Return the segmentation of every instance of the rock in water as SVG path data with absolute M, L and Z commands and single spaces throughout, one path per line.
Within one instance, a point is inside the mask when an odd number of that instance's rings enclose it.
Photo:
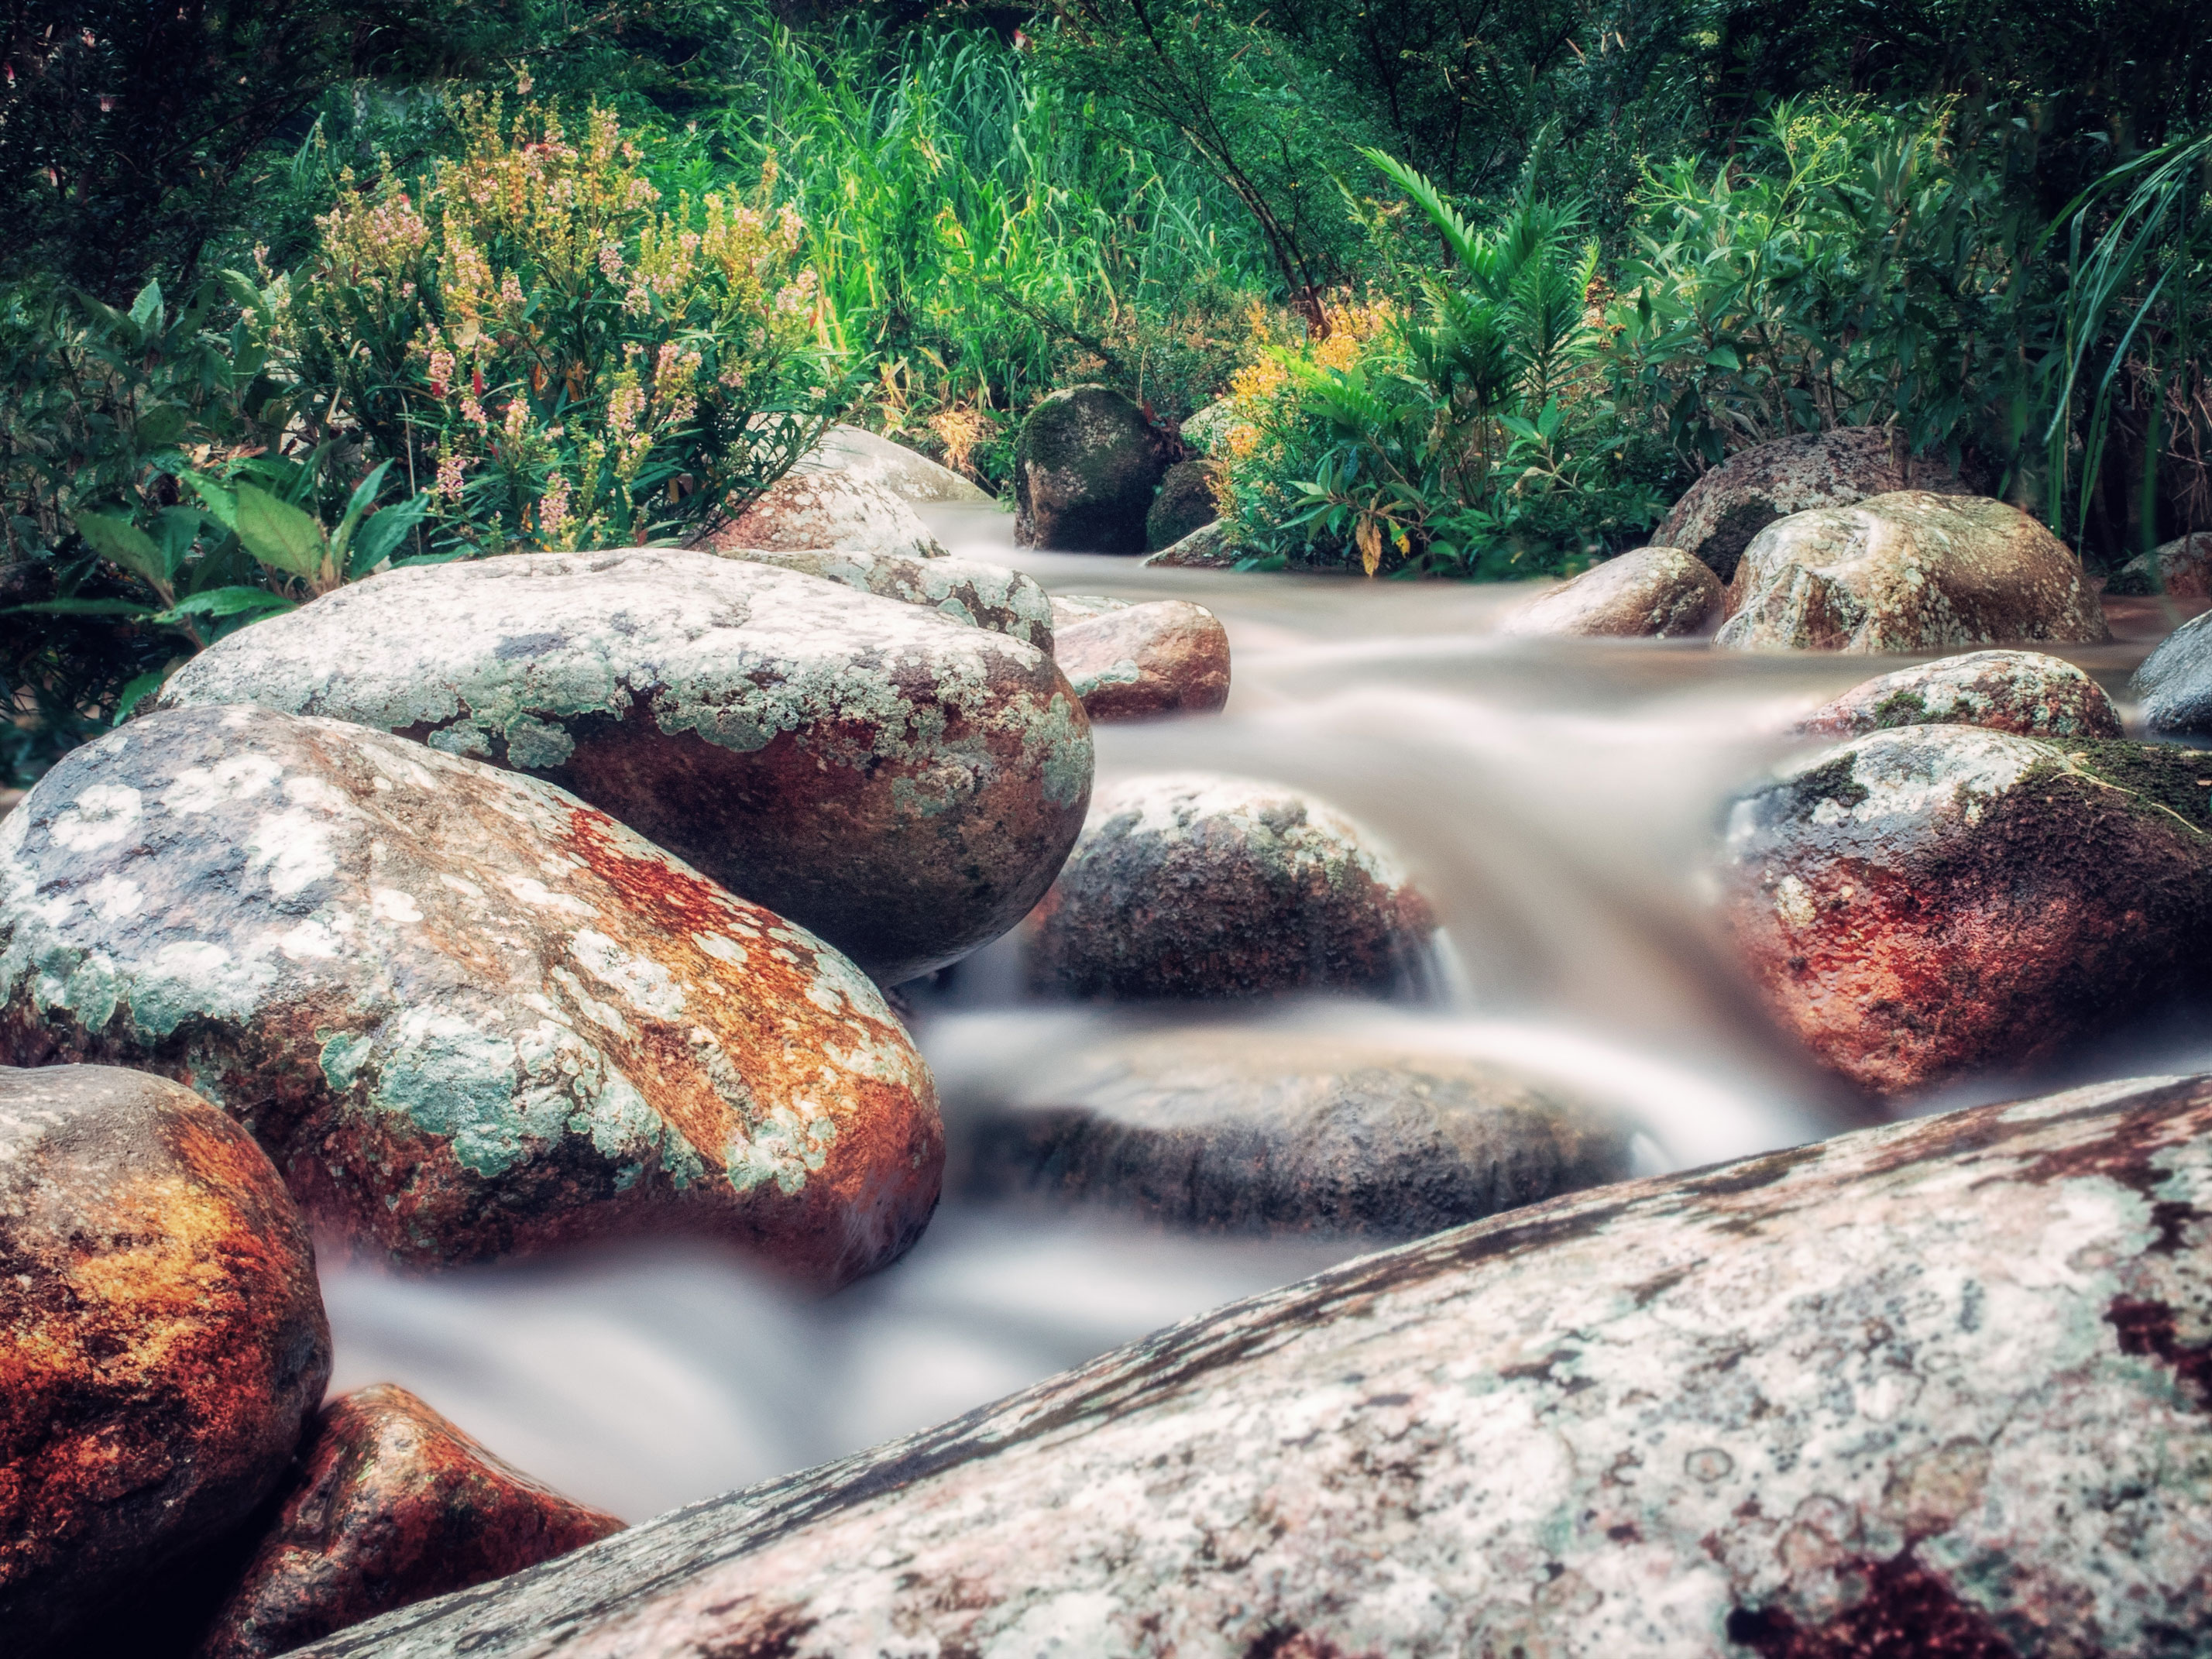
M 1421 974 L 1435 919 L 1407 875 L 1370 833 L 1322 803 L 1283 785 L 1207 774 L 1168 774 L 1128 779 L 1097 801 L 1083 837 L 1026 929 L 1027 975 L 1033 988 L 1050 994 L 1120 1000 L 1227 998 L 1313 990 L 1383 993 Z
M 817 1283 L 838 1284 L 900 1255 L 928 1219 L 940 1180 L 942 1135 L 928 1073 L 871 982 L 806 932 L 726 893 L 598 811 L 554 787 L 360 726 L 240 706 L 181 710 L 139 720 L 64 757 L 0 828 L 0 1056 L 22 1061 L 100 1060 L 160 1072 L 193 1085 L 252 1130 L 325 1236 L 423 1268 L 629 1232 L 678 1231 L 726 1239 Z
M 216 1108 L 175 1082 L 102 1066 L 0 1071 L 0 1627 L 9 1659 L 76 1652 L 70 1632 L 142 1588 L 153 1569 L 240 1524 L 278 1486 L 329 1378 L 331 1348 L 307 1230 L 276 1170 L 251 1138 Z
M 2143 594 L 2156 592 L 2174 599 L 2196 599 L 2212 598 L 2212 532 L 2196 532 L 2165 543 L 2148 554 L 2140 555 L 2123 566 L 2106 591 L 2114 593 Z M 2154 560 L 2158 572 L 2158 581 L 2151 580 Z
M 1080 386 L 1052 392 L 1026 418 L 1018 443 L 1015 469 L 1017 489 L 1016 541 L 1022 545 L 1076 551 L 1137 553 L 1144 551 L 1146 519 L 1165 467 L 1162 440 L 1137 404 L 1121 393 L 1099 386 Z
M 703 545 L 719 552 L 746 548 L 778 552 L 830 549 L 886 553 L 920 557 L 943 557 L 946 553 L 906 501 L 879 483 L 842 471 L 793 471 L 779 480 L 733 520 L 712 532 Z
M 1219 517 L 1212 490 L 1212 468 L 1204 459 L 1186 459 L 1170 467 L 1161 480 L 1158 491 L 1147 514 L 1146 546 L 1152 551 L 1164 550 Z
M 1259 1233 L 1410 1238 L 1627 1175 L 1630 1131 L 1602 1114 L 1480 1061 L 1447 1054 L 1413 1054 L 1392 1045 L 1243 1026 L 1123 1039 L 1106 1045 L 1022 1102 L 995 1111 L 976 1131 L 971 1182 L 981 1193 L 1030 1192 L 1103 1204 L 1180 1227 Z
M 161 708 L 247 702 L 356 721 L 532 774 L 572 791 L 729 888 L 821 935 L 887 984 L 939 967 L 1010 928 L 1043 892 L 1079 830 L 1091 776 L 1091 737 L 1079 700 L 1045 653 L 996 633 L 793 572 L 694 552 L 633 550 L 598 554 L 527 555 L 389 572 L 232 635 L 180 668 L 161 697 Z
M 2014 507 L 1987 498 L 1900 490 L 1849 507 L 1800 513 L 1762 530 L 1747 549 L 1728 592 L 1729 614 L 1715 643 L 1729 648 L 1905 653 L 2010 641 L 2096 642 L 2110 637 L 2101 610 L 2073 554 L 2043 526 Z
M 1094 722 L 1146 719 L 1170 714 L 1217 711 L 1226 704 L 1231 682 L 1230 648 L 1225 629 L 1210 611 L 1182 600 L 1125 605 L 1057 626 L 1054 647 L 1056 659 Z
M 2154 735 L 2203 736 L 2212 732 L 2212 612 L 2189 619 L 2158 645 L 2137 671 L 2130 687 L 2140 702 L 2140 712 L 2147 730 Z
M 1164 550 L 1149 556 L 1142 562 L 1147 568 L 1234 569 L 1243 553 L 1229 543 L 1224 527 L 1218 521 L 1194 530 Z
M 1723 592 L 1718 578 L 1700 561 L 1679 549 L 1655 546 L 1628 551 L 1526 603 L 1507 618 L 1501 630 L 1511 635 L 1672 638 L 1694 636 L 1707 631 L 1719 618 Z
M 847 424 L 833 425 L 822 441 L 792 469 L 801 475 L 828 471 L 879 487 L 909 503 L 984 503 L 993 500 L 988 492 L 962 475 L 914 451 L 870 431 Z
M 1970 653 L 1903 669 L 1865 682 L 1808 715 L 1797 726 L 1803 734 L 1844 737 L 1910 725 L 1955 724 L 2055 739 L 2118 738 L 2124 735 L 2121 721 L 2107 695 L 2090 676 L 2063 659 L 2036 653 L 2000 650 Z
M 1739 558 L 1757 533 L 1778 519 L 1816 508 L 1845 506 L 1901 489 L 1962 495 L 1976 493 L 1954 475 L 1946 461 L 1937 457 L 1900 458 L 1900 450 L 1886 428 L 1851 428 L 1778 439 L 1741 451 L 1697 479 L 1654 536 L 1656 544 L 1686 550 L 1710 566 L 1724 582 L 1733 575 Z
M 2185 982 L 2196 971 L 2212 908 L 2212 828 L 2204 758 L 2189 751 L 2117 742 L 2051 744 L 1966 726 L 1917 726 L 1877 732 L 1799 762 L 1733 807 L 1723 860 L 1723 917 L 1753 979 L 1779 1021 L 1831 1069 L 1875 1094 L 1905 1095 L 1975 1071 L 2025 1068 Z
M 2018 1659 L 2191 1653 L 2211 1588 L 2212 1514 L 2203 1486 L 2212 1450 L 2212 1083 L 2147 1079 L 1898 1124 L 1719 1168 L 1567 1197 L 1374 1255 L 1153 1336 L 979 1413 L 857 1457 L 650 1522 L 545 1570 L 343 1636 L 302 1659 L 522 1659 L 774 1653 L 789 1659 L 884 1653 L 1304 1656 L 1638 1656 L 1638 1659 Z
M 854 589 L 935 611 L 955 620 L 1000 632 L 1048 653 L 1053 650 L 1052 607 L 1047 592 L 1028 575 L 1005 567 L 951 556 L 922 558 L 889 554 L 827 550 L 781 551 L 725 547 L 715 550 L 723 556 L 771 565 L 829 580 Z
M 562 1498 L 500 1461 L 411 1394 L 392 1385 L 375 1385 L 347 1396 L 325 1410 L 279 1514 L 201 1646 L 198 1659 L 267 1659 L 384 1613 L 500 1578 L 564 1554 L 623 1529 L 619 1519 Z

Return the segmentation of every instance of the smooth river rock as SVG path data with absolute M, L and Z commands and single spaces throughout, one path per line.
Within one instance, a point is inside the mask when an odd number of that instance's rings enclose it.
M 775 551 L 835 549 L 930 557 L 945 556 L 945 551 L 906 501 L 883 485 L 847 471 L 794 471 L 785 475 L 733 520 L 713 532 L 702 544 L 715 551 L 750 549 Z
M 823 438 L 793 466 L 793 471 L 801 474 L 830 472 L 879 487 L 908 503 L 987 503 L 992 499 L 988 492 L 963 476 L 913 450 L 864 428 L 842 423 L 832 426 Z
M 1055 623 L 1055 658 L 1094 723 L 1148 719 L 1167 714 L 1218 711 L 1226 704 L 1231 685 L 1231 651 L 1225 629 L 1209 610 L 1190 602 L 1170 600 L 1115 605 L 1088 616 Z
M 416 1397 L 398 1387 L 380 1383 L 345 1396 L 324 1410 L 276 1516 L 198 1649 L 197 1659 L 268 1659 L 377 1615 L 501 1577 L 569 1553 L 623 1529 L 618 1518 L 563 1498 L 501 1462 Z
M 191 1091 L 161 1078 L 100 1066 L 0 1070 L 0 1647 L 13 1659 L 81 1652 L 70 1632 L 105 1617 L 118 1600 L 145 1594 L 155 1570 L 237 1527 L 277 1488 L 328 1380 L 331 1351 L 307 1228 L 276 1170 L 246 1132 Z
M 1753 650 L 1818 650 L 1899 653 L 2013 642 L 2099 642 L 2110 637 L 2102 611 L 2073 553 L 2027 514 L 1995 499 L 1905 490 L 1871 498 L 1857 505 L 1799 513 L 1762 530 L 1746 550 L 1727 592 L 1728 616 L 1715 641 L 1722 647 Z
M 1965 725 L 2051 739 L 2118 738 L 2124 735 L 2122 722 L 2106 692 L 2083 671 L 2060 659 L 2038 653 L 1999 650 L 1975 653 L 1919 665 L 1872 678 L 1818 708 L 1797 724 L 1802 734 L 1843 737 L 1904 726 L 1931 724 Z
M 954 620 L 999 632 L 1049 653 L 1054 645 L 1052 602 L 1043 588 L 1027 574 L 1000 565 L 947 556 L 924 558 L 896 554 L 832 550 L 774 550 L 717 546 L 720 556 L 775 566 L 828 580 L 853 589 L 933 610 Z
M 1112 1000 L 1214 999 L 1328 990 L 1382 994 L 1421 977 L 1436 921 L 1426 901 L 1375 836 L 1322 802 L 1285 785 L 1197 772 L 1138 775 L 1100 794 L 1081 839 L 1054 884 L 1024 928 L 1028 981 L 1040 994 Z
M 1654 546 L 1628 551 L 1522 605 L 1506 618 L 1500 629 L 1508 635 L 1669 638 L 1692 637 L 1708 631 L 1718 621 L 1723 602 L 1722 582 L 1704 562 L 1677 548 Z
M 1219 515 L 1213 491 L 1213 467 L 1203 459 L 1188 459 L 1172 465 L 1164 475 L 1146 518 L 1146 544 L 1148 550 L 1159 552 L 1180 542 L 1194 531 L 1218 520 Z
M 1215 569 L 1234 569 L 1243 553 L 1230 543 L 1224 526 L 1218 520 L 1194 531 L 1161 551 L 1148 556 L 1141 563 L 1147 568 Z
M 2146 730 L 2153 735 L 2202 738 L 2212 734 L 2212 611 L 2188 619 L 2158 645 L 2139 668 L 2131 684 Z
M 723 890 L 596 810 L 552 787 L 359 726 L 243 706 L 179 710 L 137 720 L 64 757 L 0 826 L 0 1059 L 125 1064 L 188 1082 L 250 1128 L 331 1244 L 424 1269 L 623 1234 L 676 1231 L 727 1241 L 804 1279 L 835 1285 L 889 1261 L 918 1237 L 937 1200 L 942 1134 L 930 1075 L 871 981 L 805 930 Z
M 1022 545 L 1059 550 L 1132 554 L 1145 552 L 1146 519 L 1167 464 L 1165 441 L 1132 399 L 1104 386 L 1086 384 L 1049 393 L 1026 416 L 1018 443 L 1015 466 L 1017 495 L 1016 541 Z
M 1060 1655 L 1299 1659 L 2043 1659 L 2192 1655 L 2212 1594 L 2212 1081 L 2148 1079 L 1893 1125 L 1721 1167 L 1569 1196 L 1374 1255 L 1172 1328 L 939 1429 L 652 1522 L 545 1568 L 379 1622 L 308 1651 L 311 1659 L 664 1659 L 664 1656 Z
M 1444 1053 L 1414 1053 L 1394 1044 L 1244 1025 L 1128 1036 L 1103 1044 L 972 1128 L 968 1182 L 979 1195 L 1027 1194 L 1123 1211 L 1178 1228 L 1247 1233 L 1407 1238 L 1625 1176 L 1631 1169 L 1628 1127 L 1603 1112 L 1486 1062 Z
M 1830 1069 L 1876 1095 L 1908 1095 L 1965 1075 L 2014 1073 L 2052 1058 L 2120 1018 L 2146 1008 L 2200 975 L 2212 902 L 2212 767 L 2193 751 L 2122 742 L 2048 742 L 1966 726 L 1926 725 L 1878 732 L 1798 761 L 1734 805 L 1722 863 L 1723 918 L 1751 977 L 1778 1020 Z
M 1003 635 L 815 577 L 702 552 L 634 550 L 596 554 L 524 555 L 388 572 L 232 635 L 179 668 L 159 699 L 163 708 L 245 702 L 356 721 L 520 770 L 567 788 L 738 893 L 820 934 L 888 985 L 939 967 L 1010 928 L 1042 894 L 1080 829 L 1091 768 L 1088 719 L 1048 654 Z
M 2176 599 L 2202 599 L 2212 597 L 2212 532 L 2196 532 L 2162 544 L 2148 554 L 2141 554 L 2122 567 L 2106 589 L 2107 592 L 2140 594 L 2159 592 Z M 2154 583 L 2152 574 L 2154 563 L 2158 574 Z

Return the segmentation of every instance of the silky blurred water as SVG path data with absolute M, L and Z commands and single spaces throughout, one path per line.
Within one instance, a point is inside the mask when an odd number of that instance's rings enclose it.
M 1137 772 L 1202 768 L 1306 787 L 1373 830 L 1414 872 L 1445 923 L 1434 1000 L 1418 1006 L 1311 1002 L 1242 1017 L 1405 1046 L 1481 1054 L 1615 1107 L 1637 1124 L 1638 1163 L 1653 1171 L 1730 1158 L 1871 1121 L 1870 1109 L 1826 1080 L 1767 1028 L 1710 931 L 1705 872 L 1729 791 L 1790 751 L 1796 715 L 1901 659 L 1717 653 L 1698 643 L 1520 641 L 1496 633 L 1501 614 L 1535 590 L 1140 568 L 1138 560 L 1017 551 L 1008 516 L 987 507 L 923 509 L 952 552 L 1021 566 L 1055 592 L 1196 599 L 1221 616 L 1232 641 L 1234 690 L 1224 715 L 1097 730 L 1100 783 Z M 334 1392 L 381 1380 L 403 1382 L 501 1455 L 558 1489 L 634 1519 L 850 1451 L 957 1414 L 1177 1319 L 1306 1274 L 1354 1252 L 1346 1246 L 1183 1237 L 1030 1206 L 996 1210 L 950 1200 L 906 1260 L 831 1298 L 811 1301 L 709 1249 L 657 1247 L 408 1281 L 343 1268 L 325 1279 L 338 1354 Z M 955 1133 L 980 1102 L 1048 1087 L 1055 1069 L 1133 1018 L 1024 1002 L 1013 944 L 1001 940 L 918 996 L 915 1027 Z M 2039 1083 L 2212 1066 L 2212 1046 L 2188 1032 L 2124 1032 Z M 2063 651 L 2119 695 L 2161 619 L 2130 617 L 2131 642 Z M 2028 1091 L 2016 1078 L 1956 1090 L 1928 1108 Z

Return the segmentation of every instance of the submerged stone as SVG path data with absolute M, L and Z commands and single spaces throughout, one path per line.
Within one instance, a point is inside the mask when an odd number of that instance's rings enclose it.
M 1101 386 L 1085 385 L 1057 391 L 1045 397 L 1026 417 L 1018 444 L 1015 467 L 1017 494 L 1016 540 L 1019 544 L 1063 550 L 1133 554 L 1145 551 L 1146 519 L 1165 467 L 1164 440 L 1136 404 L 1122 394 Z
M 552 787 L 358 726 L 238 706 L 179 710 L 138 720 L 64 757 L 0 827 L 0 1054 L 21 1064 L 87 1060 L 154 1071 L 191 1084 L 252 1130 L 331 1243 L 425 1268 L 629 1233 L 678 1231 L 727 1240 L 813 1283 L 837 1284 L 894 1259 L 917 1237 L 936 1201 L 943 1146 L 931 1078 L 873 985 L 841 955 L 801 928 L 723 890 L 596 810 Z
M 254 1141 L 214 1106 L 175 1082 L 107 1066 L 0 1067 L 0 1644 L 13 1659 L 80 1652 L 76 1634 L 144 1589 L 154 1571 L 239 1525 L 277 1487 L 328 1380 L 331 1352 L 307 1229 L 276 1170 Z M 76 821 L 95 839 L 123 810 L 113 801 Z
M 717 552 L 746 548 L 780 552 L 834 549 L 929 557 L 945 556 L 945 551 L 906 501 L 883 484 L 844 470 L 793 471 L 777 481 L 733 520 L 712 532 L 702 544 Z
M 1085 616 L 1056 622 L 1055 658 L 1094 723 L 1152 718 L 1170 714 L 1213 712 L 1226 705 L 1231 683 L 1230 647 L 1225 629 L 1209 610 L 1185 601 L 1154 601 L 1133 605 L 1118 602 Z
M 1092 762 L 1088 719 L 1048 653 L 1000 634 L 812 576 L 700 552 L 631 549 L 608 553 L 526 555 L 388 572 L 228 637 L 179 669 L 159 699 L 162 708 L 248 702 L 352 720 L 528 773 L 571 791 L 729 888 L 819 934 L 889 984 L 952 961 L 1013 926 L 1048 886 L 1081 825 Z
M 2148 1079 L 1905 1122 L 1723 1166 L 1565 1197 L 1372 1255 L 1156 1334 L 972 1415 L 865 1454 L 665 1516 L 477 1595 L 398 1614 L 308 1651 L 310 1659 L 752 1655 L 805 1659 L 876 1653 L 1327 1656 L 1826 1659 L 2189 1653 L 2212 1589 L 2212 1081 Z
M 2124 726 L 2108 696 L 2089 675 L 2063 659 L 2037 653 L 1999 650 L 1974 653 L 1909 667 L 1869 680 L 1805 716 L 1796 729 L 1803 734 L 1843 737 L 1910 725 L 1955 724 L 2055 739 L 2122 738 Z
M 1723 592 L 1718 578 L 1700 561 L 1679 549 L 1654 545 L 1626 552 L 1524 604 L 1508 617 L 1500 630 L 1509 635 L 1670 638 L 1695 636 L 1708 631 L 1719 618 Z
M 951 556 L 915 557 L 890 554 L 828 550 L 777 550 L 718 547 L 722 556 L 775 566 L 831 580 L 850 588 L 932 610 L 955 620 L 1001 633 L 1046 653 L 1053 651 L 1053 605 L 1044 589 L 1025 574 L 983 562 Z

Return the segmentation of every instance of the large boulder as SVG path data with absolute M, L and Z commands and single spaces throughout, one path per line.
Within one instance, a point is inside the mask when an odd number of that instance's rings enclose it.
M 389 572 L 232 635 L 179 669 L 160 697 L 163 708 L 244 702 L 353 720 L 529 773 L 578 794 L 732 890 L 820 934 L 887 984 L 946 963 L 1010 927 L 1042 896 L 1080 827 L 1091 766 L 1088 720 L 1049 656 L 1000 634 L 804 574 L 699 552 L 631 550 L 524 556 Z
M 1725 1166 L 1558 1200 L 1357 1261 L 1142 1340 L 981 1412 L 866 1454 L 659 1518 L 532 1575 L 358 1629 L 302 1659 L 779 1654 L 794 1659 L 885 1653 L 1298 1656 L 1638 1656 L 1638 1659 L 1911 1659 L 2189 1654 L 2199 1648 L 2212 1540 L 2203 1472 L 2212 1466 L 2212 1082 L 2118 1084 L 1881 1127 Z
M 1844 738 L 1898 726 L 1932 724 L 1965 725 L 2051 739 L 2118 738 L 2124 735 L 2122 723 L 2109 697 L 2094 679 L 2069 662 L 2043 653 L 1999 650 L 1969 653 L 1902 669 L 1865 682 L 1805 716 L 1796 728 L 1801 734 Z
M 1845 506 L 1901 489 L 1962 495 L 1978 493 L 1959 479 L 1947 462 L 1936 457 L 1905 457 L 1901 441 L 1887 428 L 1846 428 L 1822 433 L 1797 434 L 1747 447 L 1702 475 L 1680 499 L 1654 536 L 1657 544 L 1685 550 L 1710 566 L 1724 582 L 1733 575 L 1739 558 L 1754 537 L 1775 520 L 1814 508 Z
M 1521 605 L 1504 620 L 1500 631 L 1516 635 L 1678 638 L 1701 635 L 1717 623 L 1723 601 L 1721 581 L 1705 564 L 1681 550 L 1655 545 L 1626 552 Z
M 331 1347 L 307 1229 L 270 1158 L 219 1109 L 179 1084 L 123 1069 L 69 1067 L 0 1071 L 0 1646 L 14 1659 L 82 1652 L 72 1633 L 143 1590 L 154 1571 L 239 1525 L 278 1486 L 329 1378 Z
M 955 620 L 1001 633 L 1049 653 L 1053 648 L 1053 604 L 1042 586 L 1024 573 L 984 562 L 950 556 L 917 557 L 895 554 L 827 550 L 788 551 L 717 547 L 722 556 L 768 564 L 834 581 L 850 588 L 936 611 Z
M 1181 1228 L 1399 1239 L 1433 1232 L 1509 1208 L 1624 1177 L 1631 1167 L 1628 1128 L 1601 1111 L 1483 1062 L 1445 1053 L 1414 1054 L 1396 1044 L 1234 1025 L 1121 1039 L 1095 1048 L 975 1126 L 969 1178 L 973 1190 L 995 1197 L 1021 1192 L 1127 1211 Z
M 1228 432 L 1237 422 L 1235 399 L 1225 396 L 1196 410 L 1180 423 L 1179 436 L 1189 449 L 1214 459 L 1225 459 Z
M 1218 999 L 1326 990 L 1380 994 L 1421 976 L 1435 923 L 1430 907 L 1392 856 L 1370 833 L 1323 803 L 1286 786 L 1213 774 L 1164 774 L 1133 777 L 1102 793 L 1063 872 L 1024 929 L 1027 979 L 1046 994 L 1115 1000 Z
M 2071 738 L 2063 745 L 1966 726 L 1927 725 L 1878 732 L 1797 762 L 1734 805 L 1722 864 L 1723 921 L 1754 983 L 1778 1021 L 1830 1069 L 1873 1093 L 1905 1096 L 1967 1074 L 2028 1068 L 2192 980 L 2212 915 L 2212 808 L 2202 757 L 2181 750 Z
M 980 503 L 992 501 L 988 492 L 963 476 L 920 453 L 864 428 L 842 423 L 832 426 L 819 442 L 793 467 L 796 474 L 836 473 L 854 481 L 874 485 L 911 504 Z
M 1206 460 L 1193 459 L 1177 462 L 1165 471 L 1146 521 L 1146 546 L 1149 550 L 1162 551 L 1182 540 L 1188 534 L 1219 519 L 1212 487 L 1213 468 Z
M 1231 656 L 1226 631 L 1211 611 L 1186 601 L 1115 602 L 1084 617 L 1059 618 L 1062 601 L 1055 600 L 1055 658 L 1094 723 L 1146 719 L 1173 714 L 1217 711 L 1225 705 L 1231 687 Z
M 2212 733 L 2212 612 L 2190 618 L 2160 643 L 2137 671 L 2131 685 L 2145 728 L 2153 735 L 2202 737 Z
M 382 1383 L 351 1394 L 325 1409 L 275 1519 L 198 1648 L 198 1659 L 268 1659 L 381 1613 L 508 1576 L 621 1531 L 619 1519 L 565 1499 L 505 1464 L 408 1391 Z
M 1016 540 L 1019 544 L 1052 550 L 1111 553 L 1144 552 L 1146 519 L 1167 465 L 1165 442 L 1137 404 L 1118 392 L 1088 384 L 1055 392 L 1043 398 L 1025 420 L 1017 446 L 1015 466 L 1017 496 Z
M 1909 490 L 1874 497 L 1855 506 L 1799 513 L 1767 526 L 1748 545 L 1728 591 L 1728 615 L 1715 643 L 1727 648 L 1821 650 L 1900 653 L 2006 642 L 2096 642 L 2110 637 L 2103 613 L 2072 552 L 2028 514 L 1996 500 Z
M 777 481 L 734 519 L 710 532 L 702 544 L 714 551 L 732 551 L 745 549 L 786 552 L 826 549 L 878 552 L 919 557 L 945 556 L 945 551 L 906 501 L 883 485 L 842 471 L 792 471 Z
M 2195 600 L 2212 598 L 2212 532 L 2197 532 L 2171 540 L 2123 565 L 2108 585 L 2107 592 L 2136 595 L 2157 592 L 2173 599 Z
M 815 1283 L 837 1284 L 894 1259 L 917 1237 L 936 1201 L 943 1144 L 930 1075 L 872 983 L 807 932 L 724 891 L 599 811 L 552 787 L 358 726 L 239 706 L 180 710 L 138 720 L 64 757 L 0 827 L 0 1056 L 21 1064 L 86 1060 L 129 1066 L 188 1081 L 252 1131 L 328 1241 L 423 1268 L 628 1233 L 679 1231 L 728 1241 Z

